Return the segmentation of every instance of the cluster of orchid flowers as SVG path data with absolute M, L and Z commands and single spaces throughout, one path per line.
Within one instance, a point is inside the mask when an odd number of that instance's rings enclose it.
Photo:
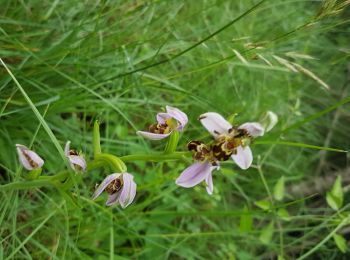
M 264 134 L 265 129 L 260 123 L 254 122 L 245 123 L 239 126 L 233 126 L 218 113 L 208 112 L 199 116 L 199 121 L 209 132 L 213 136 L 213 140 L 207 144 L 201 141 L 194 140 L 189 142 L 187 146 L 188 150 L 192 152 L 194 163 L 184 170 L 175 181 L 177 185 L 187 188 L 193 187 L 202 182 L 205 181 L 208 194 L 213 194 L 213 184 L 212 171 L 220 168 L 220 162 L 231 159 L 242 169 L 247 169 L 251 166 L 253 159 L 252 151 L 249 146 L 255 138 Z M 107 176 L 97 188 L 91 199 L 95 199 L 105 191 L 109 195 L 105 205 L 109 206 L 119 204 L 124 208 L 133 202 L 136 194 L 136 185 L 132 174 L 126 172 L 126 167 L 124 172 L 114 173 Z M 180 110 L 174 107 L 166 106 L 166 112 L 158 113 L 156 116 L 157 123 L 150 125 L 149 131 L 137 131 L 137 134 L 151 140 L 160 140 L 168 137 L 175 133 L 183 131 L 188 122 L 188 118 L 186 114 Z M 40 170 L 45 161 L 37 154 L 23 145 L 16 144 L 19 159 L 24 168 L 31 171 L 36 170 Z M 71 149 L 69 140 L 65 147 L 65 154 L 69 162 L 72 169 L 77 172 L 85 172 L 87 165 L 84 156 Z

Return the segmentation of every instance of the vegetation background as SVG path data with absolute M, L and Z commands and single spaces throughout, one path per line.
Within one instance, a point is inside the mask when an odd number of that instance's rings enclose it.
M 2 65 L 0 72 L 0 183 L 5 184 L 19 180 L 27 173 L 20 167 L 15 149 L 16 142 L 30 146 L 45 159 L 44 175 L 52 175 L 66 168 L 55 146 L 55 137 L 61 146 L 68 140 L 88 158 L 92 159 L 92 127 L 95 119 L 100 119 L 103 151 L 119 155 L 162 151 L 166 142 L 150 142 L 139 137 L 134 133 L 153 123 L 155 114 L 168 104 L 187 112 L 190 122 L 180 141 L 177 151 L 185 151 L 187 142 L 194 139 L 211 139 L 196 118 L 206 111 L 216 111 L 227 117 L 235 115 L 235 124 L 259 120 L 269 109 L 279 116 L 279 123 L 252 147 L 255 159 L 252 167 L 244 172 L 228 161 L 214 175 L 215 192 L 212 196 L 206 194 L 204 186 L 187 189 L 176 186 L 174 180 L 191 161 L 186 160 L 157 163 L 137 161 L 127 163 L 128 171 L 134 174 L 138 187 L 136 201 L 126 209 L 104 207 L 104 198 L 92 202 L 91 197 L 95 187 L 109 172 L 96 170 L 85 174 L 79 188 L 71 190 L 68 196 L 51 187 L 1 192 L 0 212 L 0 259 L 277 259 L 346 259 L 350 257 L 346 240 L 350 239 L 348 193 L 350 186 L 349 157 L 347 153 L 310 149 L 310 145 L 348 150 L 350 145 L 349 83 L 350 79 L 350 18 L 349 1 L 276 0 L 259 2 L 255 0 L 151 1 L 64 1 L 30 0 L 26 1 L 0 0 L 0 56 L 56 136 L 49 136 L 23 94 Z M 336 211 L 326 203 L 326 195 L 338 175 L 342 176 L 344 201 Z

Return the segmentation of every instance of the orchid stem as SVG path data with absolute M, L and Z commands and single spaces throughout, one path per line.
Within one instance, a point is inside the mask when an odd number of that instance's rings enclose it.
M 126 172 L 127 168 L 123 161 L 118 157 L 114 155 L 105 153 L 101 153 L 96 155 L 94 160 L 92 163 L 98 166 L 105 166 L 105 165 L 110 167 L 112 171 L 119 172 Z M 90 163 L 90 167 L 91 169 L 91 165 Z
M 168 154 L 173 153 L 175 152 L 178 144 L 179 138 L 179 132 L 175 130 L 174 130 L 169 137 L 169 138 L 164 151 L 164 154 Z
M 53 185 L 53 183 L 51 179 L 37 179 L 39 180 L 27 181 L 23 181 L 15 182 L 3 185 L 0 186 L 0 191 L 15 190 L 29 189 L 34 188 L 38 188 L 40 187 Z
M 148 161 L 157 162 L 173 160 L 179 160 L 185 158 L 183 157 L 187 157 L 191 156 L 191 153 L 189 152 L 172 152 L 174 153 L 164 154 L 141 154 L 129 155 L 120 157 L 120 158 L 123 162 L 134 161 Z

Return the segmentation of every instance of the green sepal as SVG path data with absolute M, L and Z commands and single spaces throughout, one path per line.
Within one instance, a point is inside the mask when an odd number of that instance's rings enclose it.
M 38 179 L 42 172 L 42 168 L 39 168 L 32 170 L 27 173 L 24 175 L 25 179 L 29 180 L 33 180 Z

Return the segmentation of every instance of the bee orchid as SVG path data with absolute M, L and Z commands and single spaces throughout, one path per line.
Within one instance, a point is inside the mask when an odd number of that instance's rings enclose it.
M 248 122 L 236 127 L 233 126 L 220 115 L 219 113 L 209 112 L 200 116 L 199 119 L 203 125 L 215 139 L 215 142 L 213 146 L 214 157 L 223 161 L 227 160 L 231 157 L 241 169 L 247 169 L 251 166 L 253 159 L 252 152 L 249 145 L 255 137 L 262 136 L 264 133 L 264 129 L 262 125 L 256 122 Z
M 95 192 L 92 199 L 96 199 L 104 190 L 108 193 L 108 198 L 106 202 L 106 206 L 111 206 L 115 204 L 120 204 L 122 208 L 125 208 L 132 203 L 135 197 L 136 193 L 136 188 L 137 186 L 133 179 L 132 175 L 128 173 L 114 173 L 107 176 L 98 187 Z
M 192 141 L 188 143 L 188 150 L 192 151 L 195 162 L 183 171 L 180 175 L 176 180 L 176 184 L 183 187 L 188 188 L 195 186 L 205 180 L 207 193 L 210 195 L 213 193 L 213 188 L 212 171 L 219 169 L 219 165 L 216 158 L 214 158 L 210 147 L 199 141 Z
M 174 107 L 166 106 L 166 113 L 158 113 L 156 116 L 157 123 L 149 126 L 149 131 L 137 131 L 137 134 L 151 140 L 159 140 L 163 139 L 167 137 L 175 130 L 179 131 L 183 131 L 184 128 L 188 122 L 188 118 L 186 114 L 178 109 Z
M 42 167 L 44 163 L 44 160 L 36 153 L 25 146 L 20 144 L 16 144 L 17 154 L 18 152 L 19 159 L 21 163 L 25 169 L 30 170 L 38 169 Z
M 86 167 L 86 162 L 83 156 L 79 155 L 79 154 L 77 151 L 70 149 L 70 141 L 67 141 L 66 145 L 65 146 L 65 154 L 67 157 L 73 170 L 81 171 L 85 171 Z

